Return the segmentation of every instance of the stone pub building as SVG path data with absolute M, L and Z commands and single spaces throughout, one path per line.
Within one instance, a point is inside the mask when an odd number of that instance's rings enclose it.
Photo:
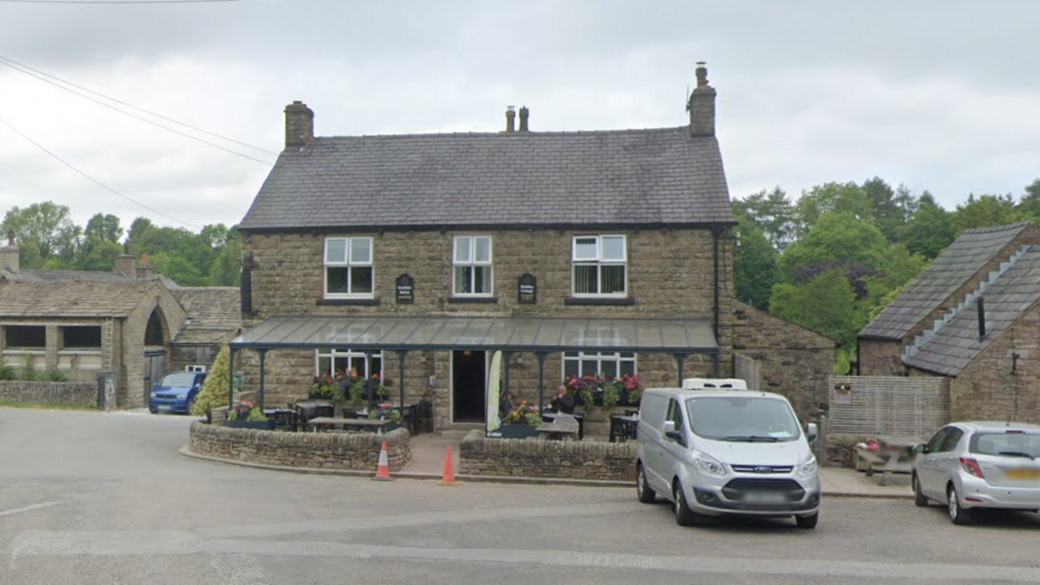
M 511 401 L 546 399 L 567 374 L 639 375 L 646 387 L 677 385 L 682 377 L 734 375 L 735 348 L 763 362 L 802 364 L 797 376 L 785 379 L 777 367 L 761 382 L 771 390 L 805 394 L 803 405 L 826 393 L 826 376 L 833 364 L 833 342 L 738 303 L 733 298 L 734 219 L 715 126 L 715 94 L 702 64 L 687 105 L 688 123 L 672 128 L 572 132 L 532 131 L 528 109 L 508 110 L 503 132 L 315 137 L 313 111 L 300 101 L 285 107 L 285 148 L 240 225 L 243 238 L 242 304 L 245 333 L 230 345 L 243 358 L 246 388 L 262 388 L 268 405 L 280 405 L 305 397 L 316 375 L 354 368 L 361 375 L 381 374 L 394 399 L 410 404 L 432 396 L 436 428 L 480 428 L 486 421 L 489 364 L 495 351 L 504 352 L 503 376 Z

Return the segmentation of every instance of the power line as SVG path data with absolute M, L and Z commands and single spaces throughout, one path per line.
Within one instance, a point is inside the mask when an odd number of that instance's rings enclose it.
M 30 71 L 97 96 L 179 125 L 226 141 L 269 154 L 277 156 L 278 153 L 212 132 L 197 127 L 129 103 L 85 87 L 0 55 L 0 63 L 18 71 L 34 77 Z M 57 84 L 56 86 L 67 91 L 72 91 Z M 23 72 L 19 68 L 29 70 Z M 73 91 L 74 95 L 81 95 Z
M 29 142 L 65 166 L 106 190 L 130 202 L 156 214 L 186 226 L 201 230 L 201 227 L 179 219 L 159 211 L 135 200 L 123 194 L 111 187 L 94 178 L 76 167 L 25 134 L 1 117 L 0 122 Z
M 131 4 L 143 5 L 152 4 L 185 4 L 218 3 L 237 2 L 241 0 L 0 0 L 0 2 L 13 3 L 46 4 L 76 4 L 87 5 L 91 4 L 108 5 Z
M 23 69 L 13 61 L 0 56 L 0 63 L 39 80 L 74 94 L 115 111 L 168 131 L 210 146 L 240 157 L 267 165 L 271 165 L 271 162 L 247 155 L 170 127 L 166 126 L 133 113 L 126 111 L 65 86 Z

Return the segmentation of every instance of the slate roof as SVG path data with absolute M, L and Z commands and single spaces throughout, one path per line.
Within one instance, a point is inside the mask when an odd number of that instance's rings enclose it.
M 1032 246 L 983 293 L 984 315 L 987 335 L 980 340 L 978 334 L 978 315 L 974 302 L 963 309 L 929 339 L 910 357 L 904 358 L 903 363 L 909 366 L 944 375 L 955 376 L 1018 319 L 1037 304 L 1040 297 L 1040 247 Z
M 137 280 L 136 275 L 117 272 L 97 271 L 34 270 L 22 270 L 15 272 L 0 269 L 0 277 L 11 282 L 54 282 L 58 281 L 79 282 L 127 282 Z M 165 276 L 155 275 L 146 278 L 153 280 L 159 279 L 170 289 L 180 288 L 179 284 Z
M 910 283 L 905 290 L 870 323 L 860 331 L 859 337 L 901 340 L 917 325 L 967 282 L 1002 249 L 1008 245 L 1031 224 L 1027 221 L 1012 225 L 971 230 L 967 230 Z
M 283 230 L 337 227 L 363 227 L 371 229 L 420 229 L 538 225 L 556 227 L 607 224 L 620 226 L 735 223 L 718 143 L 715 137 L 692 137 L 685 126 L 678 128 L 584 132 L 479 133 L 315 138 L 308 146 L 283 151 L 239 227 L 246 230 Z
M 0 287 L 0 317 L 25 317 L 40 318 L 57 317 L 90 318 L 125 317 L 142 302 L 143 297 L 153 287 L 162 286 L 157 279 L 139 280 L 55 280 L 40 279 L 29 281 L 13 281 Z
M 240 289 L 231 287 L 208 287 L 204 288 L 178 288 L 170 291 L 185 309 L 188 316 L 182 328 L 175 335 L 172 343 L 179 344 L 221 343 L 229 341 L 239 333 L 242 327 L 240 297 Z

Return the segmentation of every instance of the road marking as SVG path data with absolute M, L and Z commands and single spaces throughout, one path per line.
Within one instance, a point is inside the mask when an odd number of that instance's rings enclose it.
M 2 511 L 0 511 L 0 517 L 4 517 L 47 507 L 53 506 L 61 503 L 61 501 L 53 501 L 51 502 L 45 502 L 24 507 Z
M 302 557 L 436 561 L 556 566 L 561 567 L 596 567 L 661 571 L 689 574 L 704 573 L 753 575 L 820 576 L 835 578 L 870 576 L 874 579 L 903 582 L 909 579 L 963 582 L 1005 581 L 1023 583 L 1040 583 L 1040 570 L 1035 568 L 986 565 L 960 565 L 925 563 L 894 563 L 830 560 L 668 556 L 629 554 L 565 552 L 523 549 L 425 548 L 373 545 L 355 543 L 228 539 L 203 540 L 187 531 L 67 532 L 30 531 L 18 535 L 15 548 L 21 556 L 136 556 L 214 554 L 235 556 Z

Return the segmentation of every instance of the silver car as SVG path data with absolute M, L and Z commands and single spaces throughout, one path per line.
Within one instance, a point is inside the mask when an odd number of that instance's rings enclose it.
M 1040 505 L 1040 426 L 1013 422 L 957 422 L 942 428 L 927 444 L 919 445 L 912 473 L 912 483 L 916 506 L 923 507 L 934 501 L 946 504 L 951 522 L 964 525 L 971 521 L 972 510 L 982 508 L 1038 511 Z

